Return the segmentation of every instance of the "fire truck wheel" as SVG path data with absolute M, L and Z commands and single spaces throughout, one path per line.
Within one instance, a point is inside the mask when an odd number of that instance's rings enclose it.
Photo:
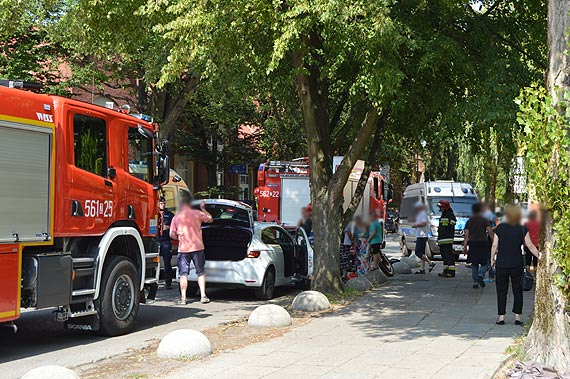
M 109 256 L 105 261 L 102 278 L 100 295 L 96 302 L 96 309 L 98 310 L 100 319 L 100 332 L 107 336 L 115 336 L 125 334 L 131 331 L 134 326 L 135 321 L 138 311 L 140 294 L 138 273 L 132 261 L 126 257 L 120 256 Z
M 258 300 L 269 300 L 273 298 L 274 291 L 275 287 L 275 270 L 271 265 L 267 270 L 265 274 L 262 286 L 255 290 L 255 295 Z

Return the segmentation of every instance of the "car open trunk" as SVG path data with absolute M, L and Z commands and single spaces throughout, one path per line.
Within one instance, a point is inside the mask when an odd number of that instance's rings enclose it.
M 248 248 L 251 242 L 253 234 L 253 224 L 252 211 L 250 207 L 244 204 L 238 202 L 227 200 L 206 200 L 206 209 L 213 217 L 213 222 L 202 226 L 202 235 L 205 248 L 206 260 L 213 261 L 239 261 L 245 259 L 248 253 Z M 194 207 L 198 207 L 195 203 Z

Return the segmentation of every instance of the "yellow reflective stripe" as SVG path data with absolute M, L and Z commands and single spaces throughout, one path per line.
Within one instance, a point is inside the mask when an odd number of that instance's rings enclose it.
M 43 127 L 53 128 L 55 124 L 53 123 L 30 119 L 5 115 L 0 115 L 0 120 L 18 123 L 31 125 Z
M 0 313 L 0 318 L 2 318 L 11 317 L 16 315 L 16 310 L 11 310 L 13 311 L 1 312 Z

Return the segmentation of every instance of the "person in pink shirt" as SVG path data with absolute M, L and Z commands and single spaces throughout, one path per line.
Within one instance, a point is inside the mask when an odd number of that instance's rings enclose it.
M 206 281 L 204 268 L 205 262 L 204 244 L 202 238 L 202 231 L 201 227 L 203 222 L 210 223 L 213 221 L 212 215 L 205 210 L 205 202 L 202 202 L 199 210 L 191 208 L 189 199 L 184 199 L 181 203 L 181 208 L 172 221 L 170 227 L 170 238 L 179 240 L 178 249 L 178 266 L 181 296 L 180 305 L 186 305 L 186 292 L 188 285 L 188 277 L 191 260 L 194 264 L 201 294 L 201 303 L 210 303 L 205 291 Z

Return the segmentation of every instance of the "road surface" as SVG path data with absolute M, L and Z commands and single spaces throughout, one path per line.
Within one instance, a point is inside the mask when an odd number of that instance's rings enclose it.
M 101 337 L 88 332 L 64 330 L 62 324 L 54 321 L 52 315 L 53 309 L 24 312 L 18 322 L 19 332 L 14 334 L 0 327 L 0 370 L 2 379 L 19 378 L 31 369 L 44 365 L 58 365 L 72 368 L 124 353 L 128 350 L 146 347 L 149 340 L 161 338 L 172 330 L 187 328 L 202 330 L 227 322 L 233 321 L 247 316 L 256 307 L 264 303 L 255 299 L 253 291 L 245 290 L 212 289 L 207 291 L 213 303 L 203 305 L 196 301 L 185 306 L 179 306 L 174 304 L 178 297 L 178 289 L 168 291 L 160 289 L 155 303 L 151 305 L 140 305 L 135 331 L 127 335 L 113 338 Z M 285 304 L 290 303 L 298 291 L 293 288 L 280 288 L 271 302 Z M 386 253 L 391 257 L 399 257 L 399 246 L 395 235 L 389 235 Z

